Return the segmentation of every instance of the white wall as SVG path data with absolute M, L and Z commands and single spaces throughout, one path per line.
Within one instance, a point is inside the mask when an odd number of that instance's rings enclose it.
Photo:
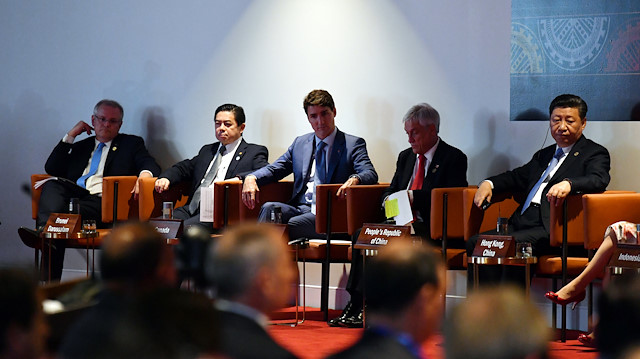
M 0 3 L 0 62 L 3 68 L 0 84 L 0 155 L 2 159 L 0 201 L 0 264 L 32 261 L 32 252 L 20 243 L 16 230 L 20 225 L 32 225 L 29 196 L 21 189 L 32 173 L 42 173 L 45 160 L 56 142 L 79 120 L 89 120 L 93 105 L 101 98 L 114 98 L 125 106 L 124 132 L 142 135 L 163 167 L 195 154 L 202 144 L 214 141 L 212 122 L 214 108 L 227 101 L 244 106 L 248 119 L 245 137 L 248 141 L 268 145 L 271 161 L 283 152 L 295 136 L 310 131 L 301 104 L 306 93 L 315 88 L 328 89 L 335 98 L 338 115 L 336 121 L 340 129 L 364 137 L 381 181 L 390 181 L 398 152 L 407 147 L 400 119 L 409 106 L 425 101 L 437 108 L 442 116 L 441 137 L 469 155 L 468 180 L 475 184 L 484 177 L 525 162 L 542 145 L 547 127 L 546 123 L 509 123 L 509 80 L 510 0 L 393 1 L 375 0 L 150 1 L 4 1 Z M 613 154 L 612 189 L 640 189 L 635 180 L 634 158 L 638 145 L 638 123 L 589 123 L 585 135 L 607 146 Z M 67 267 L 84 269 L 81 256 L 76 252 Z

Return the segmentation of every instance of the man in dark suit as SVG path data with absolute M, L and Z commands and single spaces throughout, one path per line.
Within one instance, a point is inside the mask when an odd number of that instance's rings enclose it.
M 107 226 L 101 222 L 102 177 L 132 175 L 141 177 L 151 177 L 160 173 L 160 168 L 153 157 L 149 154 L 141 137 L 119 133 L 123 118 L 123 108 L 118 102 L 111 100 L 101 100 L 95 107 L 91 120 L 92 126 L 83 121 L 78 122 L 63 138 L 56 146 L 50 155 L 45 165 L 46 172 L 53 176 L 65 178 L 77 184 L 66 183 L 62 181 L 48 181 L 43 185 L 38 209 L 36 224 L 39 229 L 45 225 L 51 213 L 68 213 L 70 198 L 79 198 L 79 213 L 83 219 L 95 219 L 99 229 Z M 52 279 L 56 280 L 61 278 L 65 250 L 64 241 L 57 241 L 51 255 Z M 19 231 L 24 241 L 37 239 L 37 234 L 22 227 Z M 90 135 L 95 131 L 95 135 L 78 142 L 74 142 L 75 138 L 84 132 Z M 43 268 L 48 269 L 48 256 L 43 256 Z M 137 197 L 138 185 L 136 185 L 133 191 Z
M 555 98 L 549 106 L 550 122 L 550 132 L 556 143 L 535 153 L 530 161 L 522 166 L 484 180 L 479 186 L 474 198 L 475 205 L 480 207 L 485 203 L 490 203 L 493 193 L 528 193 L 527 198 L 509 218 L 509 235 L 514 236 L 516 242 L 527 242 L 532 244 L 533 255 L 537 256 L 552 252 L 549 242 L 550 206 L 559 206 L 570 193 L 591 193 L 604 191 L 610 180 L 610 157 L 607 149 L 581 135 L 587 123 L 587 103 L 576 95 L 564 94 Z M 500 281 L 500 268 L 482 266 L 479 273 L 480 280 L 484 283 Z M 505 279 L 522 283 L 521 275 L 514 267 L 504 271 Z M 467 254 L 471 257 L 478 238 L 476 234 L 467 243 Z M 468 279 L 473 277 L 472 270 L 469 266 Z M 497 234 L 493 231 L 485 234 Z
M 215 306 L 219 312 L 220 334 L 219 332 L 220 353 L 225 357 L 238 359 L 267 358 L 295 358 L 292 354 L 275 342 L 265 329 L 268 323 L 267 314 L 276 309 L 282 308 L 291 297 L 295 275 L 294 263 L 290 259 L 287 246 L 280 231 L 267 224 L 245 224 L 233 228 L 222 235 L 211 249 L 205 265 L 206 274 L 216 294 Z
M 428 244 L 414 245 L 411 241 L 399 240 L 391 243 L 379 251 L 379 255 L 371 259 L 367 266 L 365 276 L 367 300 L 367 326 L 361 339 L 351 347 L 331 357 L 335 359 L 384 358 L 423 358 L 421 345 L 438 331 L 443 314 L 444 308 L 444 297 L 446 290 L 445 280 L 446 270 L 441 258 Z
M 395 173 L 390 185 L 383 193 L 382 200 L 382 206 L 388 196 L 399 191 L 407 191 L 410 198 L 412 207 L 415 212 L 416 219 L 412 224 L 415 234 L 425 238 L 430 238 L 430 214 L 431 192 L 432 188 L 455 187 L 464 187 L 468 185 L 466 177 L 467 163 L 467 157 L 463 152 L 440 139 L 438 135 L 440 122 L 440 116 L 436 109 L 425 103 L 421 103 L 412 107 L 405 115 L 403 119 L 404 127 L 411 147 L 401 152 L 398 157 Z M 353 249 L 351 267 L 346 289 L 352 297 L 340 316 L 329 321 L 329 326 L 356 327 L 362 327 L 362 257 L 360 250 Z M 357 231 L 352 239 L 353 245 L 357 240 L 360 231 Z
M 336 108 L 332 97 L 326 90 L 314 90 L 309 93 L 303 102 L 303 107 L 314 132 L 297 137 L 285 153 L 273 163 L 248 175 L 244 181 L 242 197 L 243 201 L 248 208 L 253 209 L 258 201 L 259 186 L 277 181 L 292 173 L 294 177 L 294 185 L 292 199 L 287 203 L 266 202 L 261 208 L 258 221 L 267 221 L 275 205 L 282 209 L 282 222 L 288 224 L 290 238 L 295 239 L 303 237 L 324 239 L 325 235 L 315 233 L 315 184 L 343 183 L 336 195 L 343 196 L 347 186 L 362 184 L 373 184 L 377 182 L 378 176 L 369 158 L 364 139 L 347 134 L 337 129 L 335 125 Z
M 225 104 L 218 107 L 215 112 L 215 137 L 219 142 L 203 146 L 195 157 L 181 161 L 163 172 L 155 182 L 155 188 L 157 192 L 161 192 L 169 188 L 172 182 L 191 181 L 191 189 L 188 202 L 185 206 L 177 208 L 173 213 L 174 218 L 184 220 L 185 226 L 200 223 L 200 187 L 212 186 L 214 182 L 235 178 L 241 179 L 247 174 L 268 164 L 268 151 L 266 147 L 245 142 L 242 136 L 245 126 L 245 114 L 242 107 L 232 104 Z

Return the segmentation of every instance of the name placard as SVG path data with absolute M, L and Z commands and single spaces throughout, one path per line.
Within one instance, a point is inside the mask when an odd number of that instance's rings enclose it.
M 640 268 L 640 245 L 634 244 L 616 244 L 611 258 L 608 265 L 613 267 L 632 268 Z
M 399 226 L 387 224 L 376 224 L 364 223 L 356 243 L 355 248 L 373 248 L 387 245 L 389 241 L 402 238 L 410 238 L 411 236 L 410 232 L 411 230 L 410 226 Z
M 480 257 L 503 258 L 511 257 L 515 256 L 515 241 L 513 236 L 493 235 L 480 235 L 473 252 L 473 256 Z
M 71 237 L 75 235 L 81 231 L 81 218 L 79 214 L 57 213 L 51 213 L 48 219 L 44 229 L 44 233 L 54 233 L 58 236 L 67 237 Z
M 154 219 L 150 219 L 149 222 L 156 230 L 159 233 L 166 239 L 169 240 L 178 238 L 182 235 L 183 229 L 183 221 L 176 219 L 164 219 L 156 218 Z

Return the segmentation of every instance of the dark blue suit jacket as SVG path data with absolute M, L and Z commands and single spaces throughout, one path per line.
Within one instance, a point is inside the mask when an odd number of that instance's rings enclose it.
M 127 134 L 118 134 L 113 140 L 106 159 L 103 176 L 127 176 L 132 175 L 137 176 L 143 170 L 148 170 L 156 177 L 160 172 L 160 168 L 153 157 L 148 152 L 141 137 Z M 53 176 L 66 178 L 75 182 L 81 176 L 89 161 L 95 146 L 95 135 L 71 144 L 60 141 L 50 155 L 45 165 L 46 172 Z
M 554 185 L 566 179 L 571 180 L 571 194 L 580 193 L 592 193 L 604 191 L 609 183 L 610 157 L 606 148 L 588 139 L 583 135 L 575 143 L 567 157 L 548 182 L 542 194 L 540 210 L 544 229 L 549 233 L 550 213 L 550 204 L 546 197 L 547 191 Z M 546 169 L 556 150 L 556 143 L 536 152 L 528 163 L 522 166 L 495 176 L 488 178 L 494 185 L 494 193 L 507 192 L 520 192 L 526 197 Z M 514 213 L 515 217 L 520 214 L 522 205 Z
M 378 176 L 368 156 L 365 139 L 350 135 L 338 130 L 329 157 L 327 177 L 330 183 L 344 183 L 351 175 L 356 174 L 360 177 L 360 184 L 375 184 L 378 180 Z M 290 174 L 294 173 L 294 185 L 292 199 L 296 197 L 301 191 L 306 190 L 306 181 L 309 177 L 310 163 L 314 150 L 314 133 L 310 133 L 297 137 L 287 151 L 274 162 L 252 173 L 256 177 L 258 186 L 278 181 Z
M 191 181 L 190 200 L 194 193 L 199 186 L 206 173 L 206 172 L 220 145 L 220 141 L 202 147 L 197 155 L 191 159 L 187 159 L 177 163 L 160 174 L 159 178 L 167 178 L 173 184 L 182 181 Z M 230 164 L 226 174 L 225 179 L 229 179 L 234 177 L 247 175 L 247 174 L 268 164 L 268 151 L 265 146 L 247 143 L 242 139 Z

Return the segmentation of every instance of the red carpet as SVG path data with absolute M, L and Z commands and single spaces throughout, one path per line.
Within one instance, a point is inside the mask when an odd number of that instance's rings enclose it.
M 322 319 L 322 313 L 316 308 L 307 308 L 306 321 L 294 328 L 289 325 L 273 325 L 269 327 L 269 331 L 276 341 L 299 357 L 305 359 L 313 359 L 324 358 L 345 348 L 356 342 L 362 333 L 362 329 L 331 328 Z M 585 347 L 575 339 L 579 333 L 571 332 L 568 336 L 569 340 L 565 344 L 558 341 L 550 342 L 550 359 L 586 359 L 597 358 L 597 352 L 593 349 Z M 442 337 L 438 336 L 422 346 L 425 357 L 432 359 L 444 359 L 443 349 L 441 345 Z M 272 314 L 273 322 L 292 321 L 294 314 L 291 308 Z M 332 318 L 339 315 L 341 311 L 331 311 L 329 316 Z

